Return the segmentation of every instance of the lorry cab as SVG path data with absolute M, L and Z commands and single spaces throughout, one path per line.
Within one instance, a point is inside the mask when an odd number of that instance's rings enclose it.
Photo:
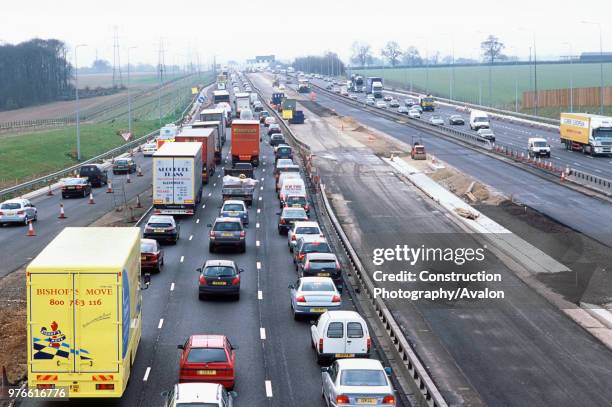
M 551 148 L 546 139 L 542 138 L 528 138 L 528 153 L 530 157 L 538 157 L 542 156 L 549 157 L 551 156 Z
M 358 313 L 354 311 L 335 310 L 326 312 L 320 316 L 316 324 L 311 326 L 311 339 L 316 353 L 317 361 L 321 363 L 332 360 L 344 358 L 356 358 L 363 357 L 368 358 L 371 348 L 371 340 L 366 322 Z

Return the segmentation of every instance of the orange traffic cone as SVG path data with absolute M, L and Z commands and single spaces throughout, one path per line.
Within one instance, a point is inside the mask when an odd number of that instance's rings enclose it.
M 32 237 L 32 236 L 36 236 L 36 234 L 33 227 L 32 220 L 29 220 L 28 225 L 28 229 L 27 236 Z
M 127 174 L 127 178 L 126 183 L 131 183 L 131 180 L 129 172 Z
M 93 192 L 90 192 L 88 204 L 95 204 L 94 198 L 93 196 Z
M 53 196 L 54 194 L 51 188 L 51 183 L 50 185 L 49 183 L 48 188 L 47 196 Z
M 138 177 L 142 177 L 143 175 L 141 167 L 139 167 L 141 166 L 137 167 L 137 175 Z
M 107 185 L 107 189 L 106 193 L 113 193 L 112 185 L 112 181 L 110 180 L 109 179 Z
M 60 216 L 59 214 L 58 219 L 66 219 L 67 217 L 65 216 L 64 207 L 62 203 L 60 203 Z

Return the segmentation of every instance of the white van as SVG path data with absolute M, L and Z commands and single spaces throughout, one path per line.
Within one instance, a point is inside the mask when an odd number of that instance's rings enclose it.
M 242 109 L 240 112 L 240 120 L 253 120 L 254 116 L 253 117 L 253 112 L 249 109 Z
M 317 361 L 319 364 L 341 358 L 354 358 L 369 357 L 371 346 L 371 340 L 366 322 L 356 311 L 328 311 L 320 316 L 317 323 L 311 326 L 311 332 L 312 344 L 316 353 Z
M 289 171 L 285 172 L 281 172 L 277 181 L 276 188 L 277 192 L 280 191 L 283 182 L 288 179 L 301 179 L 301 176 L 299 172 L 295 171 Z
M 528 138 L 528 153 L 530 157 L 535 157 L 544 156 L 550 158 L 551 154 L 551 148 L 546 139 L 542 138 Z
M 482 111 L 473 110 L 470 114 L 470 118 L 469 123 L 471 129 L 476 131 L 482 128 L 490 128 L 490 122 L 489 117 L 487 113 Z
M 306 196 L 306 187 L 304 181 L 300 178 L 298 179 L 289 179 L 284 181 L 280 186 L 279 193 L 280 205 L 281 209 L 284 205 L 284 202 L 287 196 L 292 195 Z

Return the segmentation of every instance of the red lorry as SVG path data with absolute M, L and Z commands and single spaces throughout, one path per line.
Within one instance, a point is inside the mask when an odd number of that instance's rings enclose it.
M 255 167 L 259 166 L 260 144 L 260 124 L 258 120 L 235 120 L 232 122 L 231 133 L 231 144 L 232 164 L 239 162 L 249 162 Z
M 175 136 L 175 142 L 198 142 L 202 143 L 202 174 L 203 182 L 207 183 L 214 173 L 216 164 L 214 155 L 215 153 L 215 134 L 216 130 L 215 128 L 195 127 L 185 127 L 179 134 Z

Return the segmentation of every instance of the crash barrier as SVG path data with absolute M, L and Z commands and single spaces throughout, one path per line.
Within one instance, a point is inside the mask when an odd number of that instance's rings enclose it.
M 412 379 L 418 388 L 425 405 L 432 407 L 448 407 L 448 405 L 402 331 L 399 325 L 387 307 L 382 299 L 374 296 L 374 285 L 359 259 L 348 238 L 345 234 L 326 196 L 325 187 L 321 180 L 316 167 L 312 166 L 312 155 L 309 146 L 299 140 L 276 111 L 271 108 L 260 91 L 247 79 L 251 85 L 252 89 L 257 93 L 282 128 L 286 139 L 297 148 L 312 185 L 322 198 L 325 215 L 330 219 L 335 233 L 350 261 L 350 265 L 360 284 L 364 290 L 387 334 L 390 338 L 398 355 L 399 359 L 410 373 Z
M 48 187 L 54 182 L 56 182 L 65 177 L 77 174 L 81 166 L 94 163 L 113 158 L 132 150 L 158 134 L 160 130 L 156 130 L 116 148 L 110 150 L 104 153 L 75 165 L 53 173 L 7 188 L 0 190 L 0 202 L 10 197 L 20 196 L 26 192 L 33 190 L 40 187 Z M 191 108 L 197 96 L 196 95 L 182 113 L 179 119 L 173 123 L 178 125 L 182 122 L 183 118 Z M 212 85 L 214 82 L 210 81 L 205 87 Z
M 582 184 L 590 185 L 590 186 L 600 190 L 608 195 L 612 195 L 612 182 L 611 180 L 596 176 L 577 170 L 571 167 L 566 174 L 566 179 L 575 182 Z

